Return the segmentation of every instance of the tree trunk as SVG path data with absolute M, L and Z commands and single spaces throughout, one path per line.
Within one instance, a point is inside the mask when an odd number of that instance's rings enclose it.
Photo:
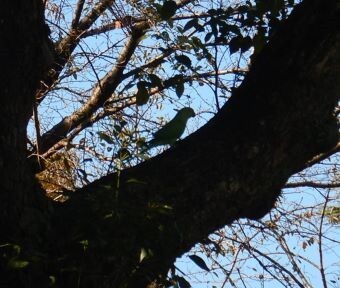
M 41 231 L 46 212 L 47 204 L 36 184 L 33 171 L 27 158 L 26 147 L 27 143 L 26 132 L 27 124 L 32 111 L 35 92 L 44 70 L 47 59 L 44 55 L 48 52 L 45 43 L 47 36 L 44 22 L 42 1 L 38 0 L 12 1 L 6 0 L 0 2 L 0 37 L 1 41 L 0 48 L 2 60 L 0 90 L 1 111 L 0 120 L 1 133 L 0 142 L 0 174 L 2 179 L 0 183 L 0 224 L 1 230 L 0 235 L 0 287 L 14 287 L 13 283 L 20 282 L 18 274 L 14 273 L 10 266 L 20 265 L 20 259 L 29 254 L 43 241 Z M 33 279 L 35 275 L 28 275 L 21 279 L 23 284 L 28 279 Z
M 338 0 L 327 1 L 314 0 L 303 2 L 277 32 L 266 47 L 256 58 L 244 82 L 218 114 L 201 129 L 165 153 L 130 169 L 104 177 L 76 192 L 69 201 L 58 206 L 50 223 L 50 231 L 41 237 L 47 244 L 40 249 L 48 256 L 43 257 L 46 271 L 45 280 L 50 274 L 58 287 L 152 287 L 161 284 L 174 260 L 197 242 L 204 241 L 208 234 L 240 217 L 260 218 L 271 209 L 288 177 L 302 169 L 313 156 L 331 149 L 338 142 L 338 132 L 334 109 L 338 100 L 340 85 L 340 6 Z M 38 10 L 18 17 L 18 10 L 14 9 L 17 19 L 9 18 L 19 28 L 27 29 L 23 39 L 15 33 L 7 36 L 12 47 L 10 52 L 12 62 L 7 64 L 11 75 L 1 88 L 4 113 L 0 116 L 4 135 L 1 139 L 0 148 L 4 149 L 0 170 L 7 179 L 2 184 L 1 205 L 3 218 L 10 225 L 2 224 L 9 231 L 8 235 L 16 235 L 13 228 L 22 221 L 21 209 L 36 205 L 36 198 L 32 196 L 32 173 L 28 172 L 24 156 L 25 139 L 24 132 L 31 107 L 33 93 L 41 68 L 33 66 L 32 59 L 42 42 L 33 42 L 32 29 L 38 25 L 33 19 Z M 34 247 L 40 240 L 31 238 Z M 14 79 L 18 79 L 22 85 L 17 85 Z M 24 234 L 31 229 L 23 228 Z M 20 43 L 20 50 L 15 44 Z

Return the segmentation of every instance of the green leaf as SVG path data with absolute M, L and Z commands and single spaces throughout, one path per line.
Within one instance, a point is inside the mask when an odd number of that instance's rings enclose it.
M 210 270 L 207 266 L 203 259 L 200 257 L 196 255 L 189 255 L 189 258 L 198 266 L 202 269 L 207 270 L 205 271 L 210 272 Z
M 237 52 L 240 48 L 239 45 L 240 47 L 239 42 L 239 38 L 237 37 L 235 37 L 231 39 L 229 43 L 229 50 L 231 55 Z
M 181 97 L 183 95 L 184 91 L 184 80 L 182 75 L 178 74 L 173 77 L 169 79 L 168 80 L 168 84 L 176 89 L 175 90 L 175 91 L 178 97 Z
M 137 86 L 138 90 L 135 96 L 136 96 L 136 104 L 139 105 L 143 105 L 147 103 L 150 95 L 145 85 L 145 83 L 146 82 L 142 81 L 138 83 L 137 82 Z
M 116 132 L 120 133 L 122 130 L 122 129 L 121 125 L 118 125 L 117 124 L 113 125 L 113 126 Z
M 126 125 L 127 125 L 127 121 L 123 120 L 119 121 L 120 126 L 123 127 Z
M 159 11 L 158 11 L 162 20 L 168 20 L 175 14 L 177 9 L 177 5 L 175 1 L 169 0 L 167 1 L 165 1 L 163 5 Z
M 241 52 L 245 52 L 249 50 L 252 46 L 253 44 L 252 40 L 250 36 L 245 36 L 247 37 L 242 38 L 241 45 Z
M 193 37 L 190 38 L 190 43 L 192 47 L 192 49 L 196 52 L 200 49 L 205 49 L 205 47 L 202 42 L 198 37 L 193 36 Z
M 140 255 L 139 263 L 140 262 L 142 262 L 144 258 L 148 257 L 147 256 L 147 250 L 145 248 L 141 248 Z
M 150 249 L 142 248 L 141 247 L 140 256 L 139 262 L 141 263 L 144 259 L 152 257 L 154 254 L 152 250 Z
M 175 88 L 176 95 L 180 98 L 183 94 L 184 92 L 184 84 L 183 82 L 179 82 L 179 84 L 178 82 Z
M 206 43 L 210 40 L 213 35 L 213 34 L 214 33 L 210 32 L 208 33 L 207 33 L 204 39 L 204 40 Z
M 129 184 L 141 184 L 146 185 L 147 183 L 147 182 L 139 180 L 135 178 L 131 178 L 127 180 L 126 183 Z
M 184 278 L 180 276 L 176 276 L 176 278 L 179 288 L 190 288 L 191 286 L 189 282 Z
M 28 266 L 29 264 L 29 262 L 24 260 L 13 258 L 11 259 L 10 259 L 8 263 L 8 267 L 14 269 L 22 269 Z
M 243 14 L 249 11 L 249 6 L 245 5 L 242 5 L 237 8 L 238 13 Z
M 114 142 L 111 137 L 104 132 L 103 131 L 100 131 L 96 133 L 98 134 L 100 139 L 103 140 L 109 144 L 114 144 Z
M 252 47 L 253 42 L 251 38 L 249 36 L 245 37 L 240 36 L 236 36 L 230 40 L 229 45 L 230 54 L 232 54 L 240 50 L 241 48 L 241 52 L 244 52 L 250 49 L 250 47 Z
M 49 276 L 50 284 L 50 285 L 54 286 L 56 283 L 56 277 L 52 275 Z
M 150 203 L 149 206 L 150 211 L 151 211 L 157 214 L 169 215 L 173 212 L 173 208 L 171 206 L 165 205 L 154 203 Z
M 120 160 L 125 160 L 131 156 L 131 154 L 127 148 L 123 148 L 119 149 L 119 150 L 117 154 L 118 158 L 122 159 Z
M 148 76 L 151 82 L 151 86 L 154 87 L 159 87 L 163 84 L 162 83 L 161 77 L 160 79 L 157 75 L 153 74 L 149 74 Z
M 86 251 L 89 245 L 89 241 L 87 240 L 82 240 L 78 242 L 81 244 L 81 245 L 84 251 Z
M 230 32 L 236 35 L 240 35 L 241 34 L 240 29 L 237 25 L 231 25 L 224 23 L 226 22 L 221 22 L 223 23 L 220 26 L 220 32 L 222 37 L 225 37 L 230 34 Z
M 189 68 L 191 67 L 191 61 L 189 57 L 185 55 L 176 55 L 175 58 L 178 62 Z
M 192 28 L 197 26 L 198 24 L 198 20 L 199 19 L 195 18 L 191 20 L 186 23 L 183 29 L 183 33 L 184 32 Z

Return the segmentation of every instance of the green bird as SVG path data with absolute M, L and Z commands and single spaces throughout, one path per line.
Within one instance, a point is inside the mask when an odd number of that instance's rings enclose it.
M 195 113 L 193 109 L 188 107 L 185 107 L 178 111 L 175 117 L 159 130 L 153 134 L 154 138 L 146 144 L 148 149 L 162 145 L 173 145 L 176 141 L 183 133 L 185 129 L 188 119 L 195 116 Z

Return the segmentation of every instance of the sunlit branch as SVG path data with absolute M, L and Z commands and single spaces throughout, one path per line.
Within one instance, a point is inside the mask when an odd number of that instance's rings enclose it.
M 110 4 L 111 6 L 114 0 L 102 0 L 95 5 L 92 10 L 91 10 L 85 15 L 83 19 L 79 20 L 76 27 L 72 27 L 65 37 L 58 42 L 54 46 L 54 51 L 55 56 L 54 63 L 46 77 L 42 80 L 42 84 L 39 90 L 37 91 L 36 96 L 38 103 L 42 102 L 46 95 L 50 90 L 50 88 L 58 78 L 65 65 L 68 61 L 72 53 L 77 46 L 81 38 L 81 35 L 88 29 L 89 29 L 98 18 L 107 8 Z M 81 7 L 79 6 L 79 12 L 81 15 Z M 77 3 L 80 5 L 82 3 Z
M 117 60 L 116 64 L 100 81 L 93 91 L 92 95 L 84 105 L 57 124 L 49 131 L 42 136 L 42 153 L 46 152 L 51 147 L 66 136 L 72 130 L 83 122 L 86 122 L 93 114 L 97 110 L 104 104 L 107 99 L 109 99 L 116 88 L 120 83 L 123 72 L 131 58 L 141 38 L 148 27 L 147 24 L 140 26 L 134 27 L 131 35 Z
M 113 115 L 120 111 L 124 110 L 124 109 L 133 105 L 135 105 L 135 98 L 132 99 L 127 101 L 123 104 L 122 101 L 120 106 L 108 109 L 106 109 L 93 116 L 89 119 L 83 122 L 73 129 L 73 131 L 69 133 L 69 135 L 56 143 L 43 154 L 42 157 L 45 158 L 51 157 L 52 155 L 60 150 L 70 144 L 73 139 L 82 131 L 87 128 L 92 126 L 95 123 L 102 119 L 111 115 Z
M 85 0 L 79 0 L 77 4 L 73 19 L 72 21 L 71 28 L 74 29 L 76 28 L 79 22 L 81 14 L 83 10 L 83 5 L 84 7 Z

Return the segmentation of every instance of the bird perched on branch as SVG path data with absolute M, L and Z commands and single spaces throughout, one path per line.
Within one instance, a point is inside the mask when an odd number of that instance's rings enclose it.
M 146 144 L 148 149 L 158 146 L 165 145 L 173 145 L 180 137 L 183 133 L 185 129 L 188 119 L 195 116 L 195 113 L 193 109 L 188 107 L 180 109 L 177 113 L 175 117 L 159 130 L 153 134 L 154 138 Z

